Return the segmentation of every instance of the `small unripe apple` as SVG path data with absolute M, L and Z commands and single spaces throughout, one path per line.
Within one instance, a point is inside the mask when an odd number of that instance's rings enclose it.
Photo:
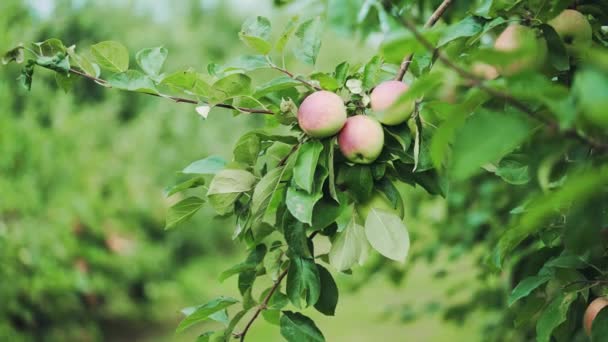
M 389 125 L 397 125 L 407 120 L 410 116 L 414 109 L 415 101 L 413 100 L 409 103 L 404 104 L 403 108 L 399 108 L 399 112 L 387 112 L 388 109 L 395 103 L 398 98 L 408 90 L 409 86 L 403 82 L 392 80 L 383 82 L 374 88 L 370 95 L 370 103 L 375 116 L 382 124 Z
M 584 329 L 588 336 L 591 336 L 592 323 L 601 310 L 608 306 L 608 299 L 603 297 L 599 297 L 592 301 L 587 308 L 584 314 L 583 323 Z
M 340 131 L 346 122 L 347 117 L 346 108 L 342 99 L 337 94 L 327 91 L 317 91 L 306 97 L 299 107 L 297 117 L 300 128 L 308 135 L 315 138 L 322 138 L 334 135 Z
M 342 153 L 349 161 L 360 164 L 369 164 L 376 160 L 382 150 L 384 142 L 384 135 L 383 128 L 377 120 L 369 116 L 363 115 L 357 115 L 347 119 L 346 123 L 338 135 L 338 144 Z
M 382 193 L 378 191 L 375 191 L 371 198 L 367 200 L 367 201 L 356 206 L 357 212 L 361 218 L 364 223 L 372 208 L 378 209 L 392 213 L 402 218 L 404 214 L 404 207 L 401 201 L 397 203 L 397 207 L 395 208 L 386 196 Z
M 554 28 L 563 41 L 568 53 L 573 54 L 578 50 L 589 47 L 592 41 L 592 28 L 589 22 L 584 15 L 577 11 L 571 9 L 567 9 L 563 11 L 556 17 L 547 23 Z
M 547 50 L 545 41 L 537 38 L 536 33 L 534 29 L 517 24 L 512 24 L 507 27 L 497 38 L 494 45 L 494 49 L 502 52 L 515 54 L 522 51 L 521 56 L 515 61 L 507 65 L 502 65 L 496 68 L 500 74 L 507 76 L 515 75 L 524 71 L 535 69 L 543 64 Z

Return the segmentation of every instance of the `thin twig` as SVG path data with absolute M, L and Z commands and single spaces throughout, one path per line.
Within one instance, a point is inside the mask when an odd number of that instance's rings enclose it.
M 450 4 L 451 4 L 452 0 L 444 0 L 437 8 L 430 17 L 425 24 L 425 28 L 429 28 L 433 26 L 445 12 Z M 414 54 L 412 53 L 403 59 L 397 74 L 394 80 L 402 81 L 412 61 Z
M 279 275 L 277 279 L 274 283 L 270 290 L 263 300 L 258 306 L 256 310 L 243 329 L 240 333 L 236 333 L 233 335 L 235 338 L 239 338 L 241 342 L 245 341 L 246 335 L 254 322 L 258 317 L 260 313 L 268 308 L 268 304 L 271 298 L 278 289 L 283 279 L 287 276 L 289 269 L 289 264 Z M 308 238 L 308 240 L 312 240 L 319 232 L 315 230 Z
M 254 114 L 264 114 L 273 115 L 273 112 L 265 109 L 251 108 L 235 106 L 228 104 L 221 103 L 213 106 L 224 108 L 236 110 L 243 112 Z M 161 94 L 157 93 L 144 93 L 146 94 L 171 100 L 177 103 L 200 104 L 200 102 L 196 100 L 192 99 L 166 95 Z M 80 71 L 71 67 L 70 73 L 75 74 L 88 79 L 92 80 L 101 85 L 108 88 L 111 88 L 111 84 L 107 81 Z
M 453 62 L 441 52 L 435 49 L 435 47 L 419 32 L 411 21 L 402 19 L 403 24 L 412 32 L 418 41 L 430 51 L 435 52 L 438 59 L 447 66 L 456 72 L 462 77 L 468 79 L 475 86 L 493 96 L 501 99 L 509 103 L 516 108 L 531 117 L 545 124 L 553 130 L 558 131 L 559 127 L 558 123 L 535 112 L 524 103 L 510 94 L 488 86 L 483 82 L 485 81 L 468 71 L 457 65 Z M 585 136 L 581 135 L 574 129 L 564 130 L 563 134 L 568 137 L 573 138 L 594 148 L 600 150 L 608 150 L 608 144 L 600 142 Z
M 245 339 L 247 333 L 254 322 L 262 311 L 267 309 L 270 300 L 272 296 L 278 289 L 282 281 L 288 274 L 289 266 L 283 271 L 282 271 L 261 304 L 257 308 L 253 315 L 249 320 L 241 332 L 234 335 L 236 338 L 240 338 L 240 341 L 243 342 Z

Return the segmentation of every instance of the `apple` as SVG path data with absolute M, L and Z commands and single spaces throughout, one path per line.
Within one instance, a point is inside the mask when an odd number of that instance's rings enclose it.
M 349 161 L 360 164 L 369 164 L 376 160 L 382 150 L 384 142 L 384 133 L 381 124 L 375 119 L 369 116 L 363 115 L 356 115 L 347 119 L 346 123 L 338 135 L 338 144 L 342 153 Z
M 409 86 L 403 82 L 392 80 L 383 82 L 376 86 L 372 91 L 370 95 L 370 101 L 371 107 L 374 112 L 374 116 L 384 125 L 397 125 L 407 120 L 410 116 L 414 109 L 415 99 L 405 104 L 396 111 L 387 111 L 396 101 L 398 98 L 408 90 Z
M 592 28 L 589 22 L 584 15 L 577 11 L 570 9 L 566 9 L 547 23 L 555 29 L 555 30 L 562 39 L 569 54 L 575 54 L 577 51 L 590 46 L 592 41 Z
M 497 38 L 494 44 L 494 50 L 502 52 L 509 53 L 513 56 L 517 56 L 517 60 L 507 65 L 503 65 L 496 67 L 500 74 L 507 76 L 514 75 L 526 71 L 538 68 L 544 61 L 547 49 L 545 41 L 537 38 L 536 33 L 534 29 L 517 24 L 512 24 L 507 27 Z
M 305 98 L 298 110 L 297 117 L 300 128 L 309 136 L 315 138 L 322 138 L 332 136 L 339 132 L 345 124 L 347 117 L 346 108 L 342 99 L 337 94 L 327 91 L 316 91 Z
M 599 297 L 592 301 L 587 308 L 584 314 L 583 323 L 584 329 L 588 336 L 591 336 L 592 323 L 601 310 L 608 306 L 608 299 L 603 297 Z
M 401 201 L 397 203 L 397 207 L 395 208 L 386 196 L 382 193 L 376 190 L 373 195 L 366 202 L 359 204 L 356 208 L 359 215 L 363 222 L 365 222 L 372 208 L 378 209 L 392 213 L 402 218 L 404 214 L 404 207 Z

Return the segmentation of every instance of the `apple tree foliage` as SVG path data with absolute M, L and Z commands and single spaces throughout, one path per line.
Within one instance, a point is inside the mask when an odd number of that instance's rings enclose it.
M 168 211 L 166 229 L 174 228 L 206 205 L 235 220 L 233 238 L 249 250 L 246 259 L 220 274 L 220 280 L 237 277 L 241 298 L 220 297 L 186 310 L 178 332 L 210 319 L 225 323 L 224 330 L 201 333 L 199 341 L 243 340 L 258 316 L 278 326 L 281 334 L 287 341 L 325 341 L 320 328 L 301 311 L 310 307 L 326 315 L 334 315 L 339 296 L 332 272 L 354 273 L 374 252 L 400 263 L 418 258 L 433 259 L 441 248 L 455 259 L 481 245 L 484 252 L 475 254 L 480 278 L 488 284 L 461 306 L 444 308 L 446 318 L 460 319 L 476 309 L 502 309 L 487 337 L 525 339 L 535 336 L 538 341 L 582 339 L 582 314 L 591 299 L 608 294 L 608 111 L 608 29 L 608 4 L 594 1 L 537 0 L 427 1 L 334 0 L 306 2 L 311 15 L 294 17 L 283 27 L 274 29 L 268 19 L 257 15 L 245 21 L 238 35 L 251 52 L 225 65 L 211 63 L 204 69 L 163 70 L 169 52 L 162 46 L 138 51 L 132 64 L 129 50 L 117 41 L 102 41 L 83 51 L 54 38 L 38 43 L 18 46 L 4 54 L 3 63 L 23 63 L 19 84 L 30 90 L 35 73 L 44 68 L 54 71 L 58 85 L 67 91 L 81 76 L 103 86 L 195 105 L 197 113 L 206 118 L 216 107 L 232 109 L 234 115 L 265 115 L 266 128 L 245 133 L 234 145 L 233 156 L 208 156 L 183 168 L 184 180 L 168 189 L 168 196 L 194 189 L 199 194 L 181 199 Z M 305 97 L 319 89 L 335 92 L 343 98 L 349 115 L 378 115 L 369 109 L 369 93 L 381 81 L 399 79 L 405 65 L 408 90 L 387 110 L 398 113 L 416 103 L 406 122 L 385 127 L 382 154 L 370 165 L 351 164 L 340 154 L 335 137 L 319 139 L 306 136 L 297 125 L 296 110 Z M 288 53 L 313 68 L 321 51 L 322 33 L 329 27 L 365 38 L 379 32 L 385 34 L 376 55 L 361 65 L 336 60 L 335 68 L 301 75 L 285 69 L 284 60 Z M 436 223 L 436 239 L 416 248 L 417 236 L 410 235 L 403 217 L 403 202 L 414 203 L 420 198 L 401 198 L 403 186 L 419 187 L 434 196 L 446 198 L 447 215 Z M 582 13 L 592 26 L 592 42 L 565 49 L 572 37 L 560 35 L 548 22 L 569 7 Z M 493 48 L 496 37 L 513 23 L 534 31 L 533 43 L 512 41 L 518 48 L 510 52 Z M 608 316 L 599 314 L 592 337 L 599 341 Z M 498 74 L 526 61 L 534 61 L 534 67 Z M 391 270 L 392 261 L 375 263 L 371 271 Z M 261 82 L 254 79 L 260 69 L 273 77 Z M 386 205 L 370 205 L 380 193 Z M 436 25 L 422 25 L 435 15 Z M 279 6 L 294 1 L 274 1 Z M 325 240 L 331 247 L 322 249 Z

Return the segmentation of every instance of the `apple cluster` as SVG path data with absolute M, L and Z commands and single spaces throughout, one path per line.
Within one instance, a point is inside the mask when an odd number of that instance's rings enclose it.
M 382 125 L 396 125 L 406 121 L 413 109 L 413 102 L 410 110 L 406 108 L 397 114 L 387 111 L 400 96 L 407 91 L 408 87 L 405 83 L 397 81 L 386 81 L 375 87 L 370 95 L 370 105 L 376 116 L 358 115 L 347 117 L 346 107 L 341 97 L 332 92 L 322 90 L 313 93 L 306 97 L 299 107 L 297 116 L 300 128 L 309 136 L 315 138 L 324 138 L 338 134 L 338 145 L 343 155 L 351 162 L 361 164 L 369 164 L 376 160 L 381 153 L 384 143 L 384 133 Z
M 358 114 L 348 118 L 345 105 L 341 97 L 332 92 L 323 90 L 312 93 L 301 103 L 297 115 L 300 128 L 309 136 L 315 138 L 324 138 L 338 134 L 338 145 L 343 155 L 351 162 L 361 164 L 369 164 L 375 161 L 381 153 L 384 143 L 384 133 L 382 125 L 388 126 L 401 124 L 409 118 L 414 109 L 415 102 L 400 103 L 399 110 L 388 110 L 408 89 L 408 85 L 399 81 L 392 80 L 380 83 L 370 93 L 370 103 L 374 116 Z M 511 76 L 522 72 L 539 68 L 543 65 L 547 52 L 546 42 L 538 38 L 535 29 L 518 24 L 510 24 L 495 40 L 494 47 L 496 51 L 515 54 L 524 49 L 527 53 L 511 63 L 495 67 L 487 64 L 477 63 L 472 66 L 473 73 L 485 79 L 494 79 L 500 75 Z M 576 10 L 566 9 L 548 23 L 562 39 L 569 54 L 573 56 L 582 49 L 590 45 L 592 40 L 592 29 L 585 16 Z

